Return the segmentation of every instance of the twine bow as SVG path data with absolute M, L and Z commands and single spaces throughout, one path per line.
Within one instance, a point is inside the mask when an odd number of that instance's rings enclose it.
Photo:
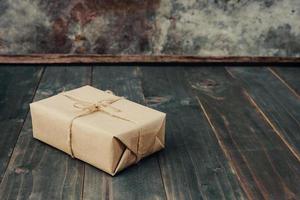
M 71 157 L 74 158 L 74 155 L 72 143 L 72 129 L 74 120 L 76 119 L 99 111 L 107 114 L 113 117 L 130 122 L 135 123 L 137 122 L 124 118 L 115 114 L 115 113 L 120 112 L 121 112 L 121 110 L 112 106 L 112 104 L 120 100 L 124 99 L 124 97 L 114 96 L 114 98 L 112 98 L 101 100 L 95 103 L 84 101 L 76 98 L 72 96 L 68 95 L 63 92 L 62 91 L 62 95 L 75 102 L 72 106 L 83 111 L 85 112 L 76 116 L 72 119 L 70 123 L 69 130 L 68 140 L 70 152 Z M 107 90 L 106 93 L 114 95 L 111 91 Z M 108 107 L 114 111 L 112 112 L 110 111 L 105 108 L 109 108 Z

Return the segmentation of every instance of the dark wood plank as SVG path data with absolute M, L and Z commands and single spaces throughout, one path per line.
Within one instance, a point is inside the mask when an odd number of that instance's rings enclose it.
M 198 97 L 198 101 L 206 115 L 207 119 L 211 126 L 228 160 L 233 167 L 248 197 L 252 199 L 300 199 L 300 163 L 287 147 L 271 126 L 267 123 L 259 111 L 256 106 L 252 105 L 246 92 L 239 86 L 239 82 L 235 81 L 223 68 L 198 68 L 196 69 L 186 69 L 186 77 L 188 78 Z M 255 78 L 260 80 L 260 75 L 264 77 L 263 73 L 257 73 Z M 254 84 L 256 90 L 260 90 L 261 84 Z M 265 99 L 269 97 L 264 96 L 256 96 Z
M 40 67 L 15 67 L 13 68 L 9 67 L 2 67 L 0 70 L 0 131 L 1 129 L 0 138 L 0 183 L 2 179 L 12 153 L 14 147 L 20 132 L 20 131 L 29 109 L 29 104 L 32 100 L 40 79 L 42 75 L 43 69 Z
M 271 67 L 273 68 L 269 68 L 269 69 L 274 76 L 275 76 L 285 85 L 300 99 L 300 72 L 299 67 Z
M 261 112 L 264 118 L 274 129 L 276 133 L 283 141 L 286 145 L 300 162 L 300 136 L 299 132 L 300 128 L 300 99 L 290 90 L 275 76 L 266 68 L 242 67 L 244 68 L 228 68 L 228 70 L 232 75 L 234 77 L 239 80 L 240 84 L 245 88 L 256 105 L 258 110 Z
M 122 199 L 126 200 L 131 199 L 165 199 L 165 193 L 162 181 L 159 167 L 156 155 L 141 160 L 138 164 L 130 167 L 114 177 L 111 176 L 89 165 L 86 166 L 85 175 L 83 199 Z M 144 100 L 142 88 L 138 70 L 134 67 L 95 67 L 93 71 L 93 86 L 105 90 L 111 90 L 119 96 L 124 96 L 133 101 L 140 103 L 144 103 Z
M 45 64 L 56 63 L 131 63 L 135 62 L 152 63 L 261 63 L 300 63 L 300 57 L 269 57 L 247 56 L 204 56 L 182 55 L 121 55 L 99 54 L 88 54 L 84 55 L 74 54 L 29 54 L 27 55 L 0 55 L 0 63 L 5 63 L 18 64 L 16 63 L 36 64 L 47 63 Z
M 140 69 L 142 70 L 143 89 L 147 103 L 154 108 L 161 110 L 167 113 L 166 140 L 166 149 L 158 155 L 168 199 L 244 199 L 245 196 L 234 174 L 235 173 L 227 162 L 226 158 L 218 144 L 217 140 L 214 135 L 202 112 L 200 107 L 197 103 L 196 99 L 192 93 L 187 81 L 183 77 L 184 71 L 180 68 L 151 68 L 145 67 Z
M 81 161 L 74 159 L 62 152 L 32 138 L 31 116 L 28 115 L 13 153 L 9 164 L 0 187 L 0 193 L 1 199 L 68 199 L 80 199 L 82 190 L 84 164 Z M 75 88 L 85 84 L 89 83 L 91 73 L 89 68 L 72 68 L 55 67 L 47 68 L 36 93 L 34 100 L 42 99 L 60 92 L 65 88 L 67 90 Z

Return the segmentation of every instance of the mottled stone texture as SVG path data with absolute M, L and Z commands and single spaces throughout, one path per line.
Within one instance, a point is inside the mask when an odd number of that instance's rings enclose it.
M 212 56 L 300 56 L 300 0 L 294 0 L 62 0 L 0 0 L 0 54 L 62 53 L 81 54 L 148 54 L 155 55 L 166 54 Z

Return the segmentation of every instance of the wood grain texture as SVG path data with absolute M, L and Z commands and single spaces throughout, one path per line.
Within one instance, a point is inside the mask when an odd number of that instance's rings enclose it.
M 299 96 L 299 70 L 292 68 L 206 68 L 176 68 L 134 67 L 110 67 L 106 66 L 90 68 L 78 67 L 66 68 L 62 67 L 46 68 L 44 74 L 42 67 L 15 68 L 9 67 L 0 69 L 0 168 L 3 178 L 0 182 L 0 199 L 117 199 L 198 199 L 300 199 L 300 173 L 299 150 Z M 96 88 L 113 90 L 117 95 L 124 96 L 133 101 L 144 104 L 167 113 L 166 149 L 145 159 L 114 177 L 76 159 L 72 159 L 66 154 L 32 138 L 31 120 L 30 115 L 26 116 L 28 105 L 34 95 L 36 87 L 35 101 L 56 94 L 64 89 L 68 90 L 86 84 L 93 84 Z
M 80 161 L 72 158 L 66 154 L 37 140 L 32 137 L 31 117 L 28 115 L 14 150 L 9 164 L 0 187 L 0 195 L 2 200 L 9 199 L 80 199 L 82 190 L 84 164 Z M 35 96 L 34 101 L 48 97 L 60 92 L 65 88 L 67 90 L 75 88 L 88 83 L 90 79 L 90 68 L 67 68 L 59 67 L 57 68 L 47 68 L 41 81 Z
M 12 69 L 8 67 L 2 67 L 0 70 L 0 128 L 1 132 L 0 137 L 0 184 L 2 179 L 16 142 L 19 135 L 20 131 L 29 109 L 28 105 L 32 100 L 40 79 L 42 75 L 43 69 L 40 67 L 29 67 L 25 68 L 21 67 L 16 67 Z
M 218 143 L 197 102 L 191 91 L 192 90 L 183 76 L 184 72 L 182 68 L 155 68 L 141 67 L 144 93 L 147 103 L 149 106 L 167 113 L 166 138 L 166 148 L 159 156 L 159 160 L 162 172 L 165 187 L 168 199 L 243 199 L 245 196 L 232 170 L 228 164 L 226 159 Z
M 55 54 L 32 54 L 28 55 L 0 55 L 0 63 L 13 64 L 39 64 L 46 63 L 50 64 L 57 63 L 131 63 L 135 62 L 152 63 L 262 63 L 300 63 L 300 57 L 270 57 L 230 56 L 200 56 L 178 55 L 109 55 L 89 54 L 85 55 Z
M 254 101 L 258 108 L 263 114 L 265 119 L 273 128 L 276 133 L 283 141 L 299 161 L 300 163 L 300 136 L 298 132 L 300 129 L 300 98 L 293 95 L 295 94 L 275 76 L 266 68 L 242 67 L 244 68 L 226 68 L 230 73 L 234 77 L 238 80 L 240 85 L 246 89 L 250 96 Z
M 300 72 L 299 67 L 271 67 L 269 69 L 273 75 L 277 77 L 285 86 L 293 92 L 295 96 L 297 96 L 300 100 Z
M 142 160 L 137 164 L 128 168 L 124 171 L 113 177 L 91 166 L 87 165 L 85 171 L 84 190 L 83 199 L 115 199 L 117 200 L 122 199 L 126 200 L 131 199 L 150 199 L 148 200 L 157 199 L 165 199 L 165 193 L 157 160 L 156 154 Z M 93 81 L 92 85 L 97 88 L 104 90 L 112 90 L 117 95 L 124 96 L 130 100 L 143 104 L 144 102 L 144 98 L 138 69 L 134 67 L 94 67 L 93 72 Z
M 298 199 L 300 196 L 299 190 L 300 186 L 300 163 L 287 147 L 271 126 L 267 123 L 255 106 L 251 104 L 249 98 L 243 89 L 239 86 L 239 82 L 235 81 L 223 68 L 200 68 L 196 69 L 186 69 L 186 76 L 198 97 L 199 103 L 206 115 L 207 119 L 211 126 L 228 160 L 239 178 L 240 182 L 249 199 Z M 260 75 L 264 76 L 259 70 L 255 74 L 256 79 L 260 79 Z M 256 83 L 256 90 L 260 90 L 262 85 Z M 243 69 L 237 68 L 243 72 Z

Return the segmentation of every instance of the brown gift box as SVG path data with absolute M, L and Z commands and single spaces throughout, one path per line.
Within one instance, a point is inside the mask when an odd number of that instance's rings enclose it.
M 165 128 L 166 114 L 138 104 L 121 97 L 116 96 L 109 92 L 105 92 L 89 86 L 83 86 L 83 87 L 62 93 L 30 104 L 30 108 L 32 117 L 33 137 L 61 150 L 102 170 L 112 175 L 137 162 L 141 159 L 163 148 L 165 143 Z

